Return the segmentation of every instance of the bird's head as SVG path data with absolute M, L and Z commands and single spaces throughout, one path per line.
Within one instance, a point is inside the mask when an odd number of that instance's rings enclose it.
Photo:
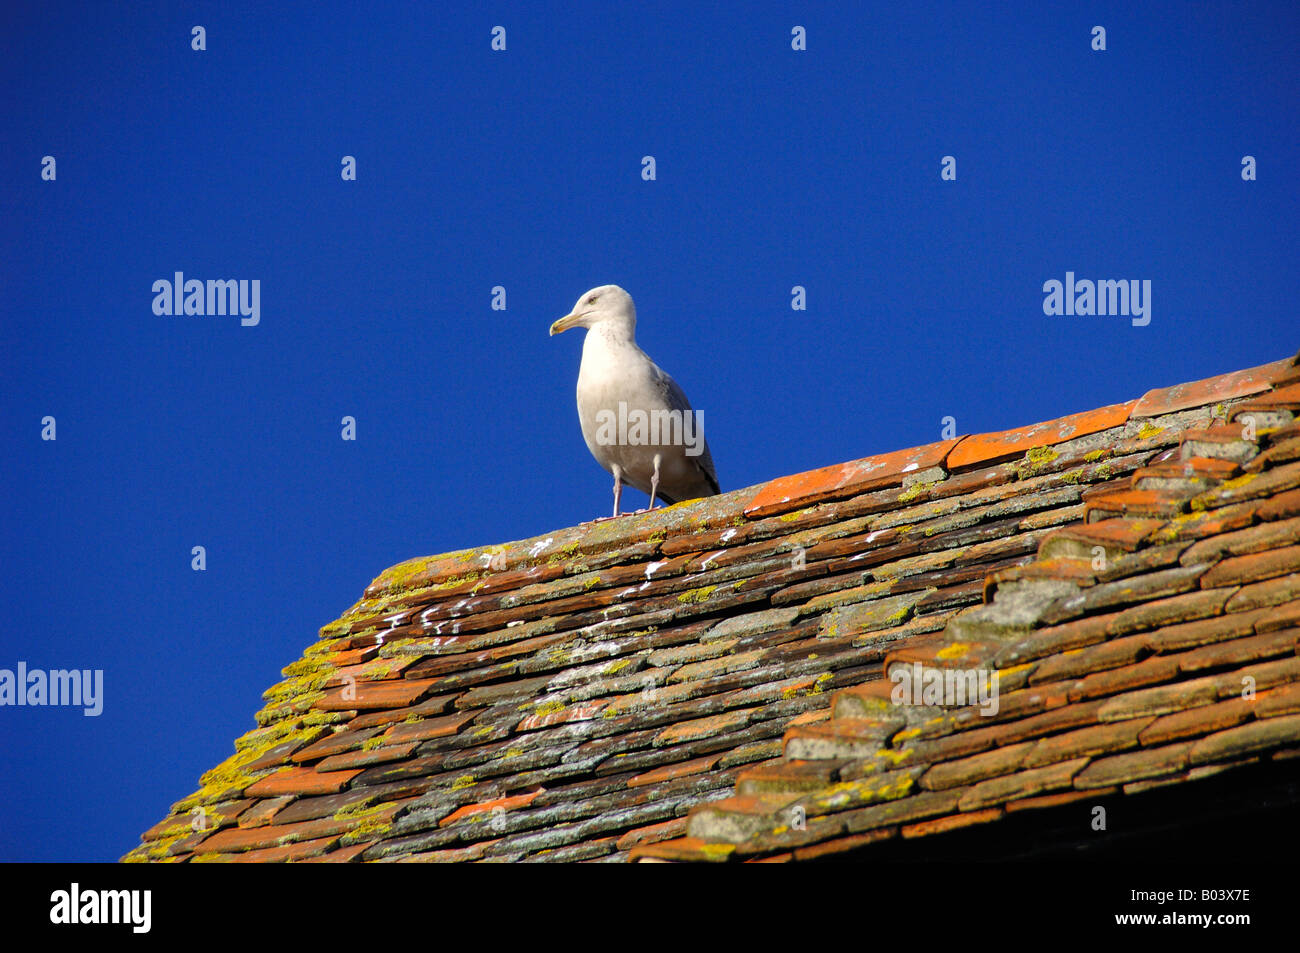
M 571 328 L 580 327 L 588 329 L 605 322 L 615 322 L 623 326 L 630 333 L 635 326 L 635 309 L 631 296 L 618 285 L 604 285 L 585 292 L 579 299 L 570 313 L 554 322 L 550 328 L 550 335 L 555 335 Z

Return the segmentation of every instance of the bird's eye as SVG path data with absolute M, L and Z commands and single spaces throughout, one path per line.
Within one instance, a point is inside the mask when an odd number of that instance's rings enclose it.
M 592 304 L 596 302 L 598 296 L 592 295 L 588 299 L 587 303 Z

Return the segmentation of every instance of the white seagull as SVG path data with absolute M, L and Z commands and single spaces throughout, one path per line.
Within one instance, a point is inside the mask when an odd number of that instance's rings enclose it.
M 702 431 L 702 412 L 694 412 L 680 386 L 645 354 L 635 342 L 636 311 L 631 296 L 617 285 L 604 285 L 583 293 L 570 313 L 551 324 L 550 336 L 575 327 L 587 328 L 577 386 L 577 404 L 583 437 L 592 455 L 614 478 L 614 516 L 618 516 L 623 482 L 649 494 L 652 509 L 657 498 L 669 504 L 720 493 L 712 458 Z

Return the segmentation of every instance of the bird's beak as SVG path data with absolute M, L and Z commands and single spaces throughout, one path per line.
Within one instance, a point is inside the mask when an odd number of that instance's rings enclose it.
M 550 327 L 549 335 L 553 336 L 566 330 L 574 326 L 581 316 L 575 313 L 571 313 L 554 322 Z

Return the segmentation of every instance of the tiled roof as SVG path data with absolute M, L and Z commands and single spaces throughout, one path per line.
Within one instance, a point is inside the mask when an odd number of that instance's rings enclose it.
M 1149 393 L 1140 399 L 1017 430 L 958 438 L 775 480 L 758 487 L 498 546 L 409 561 L 384 572 L 269 690 L 255 729 L 123 859 L 185 861 L 798 860 L 959 828 L 1110 791 L 1130 793 L 1300 752 L 1300 366 L 1294 359 Z M 998 672 L 997 713 L 927 695 L 896 705 L 892 677 L 906 670 L 931 685 L 937 672 Z

